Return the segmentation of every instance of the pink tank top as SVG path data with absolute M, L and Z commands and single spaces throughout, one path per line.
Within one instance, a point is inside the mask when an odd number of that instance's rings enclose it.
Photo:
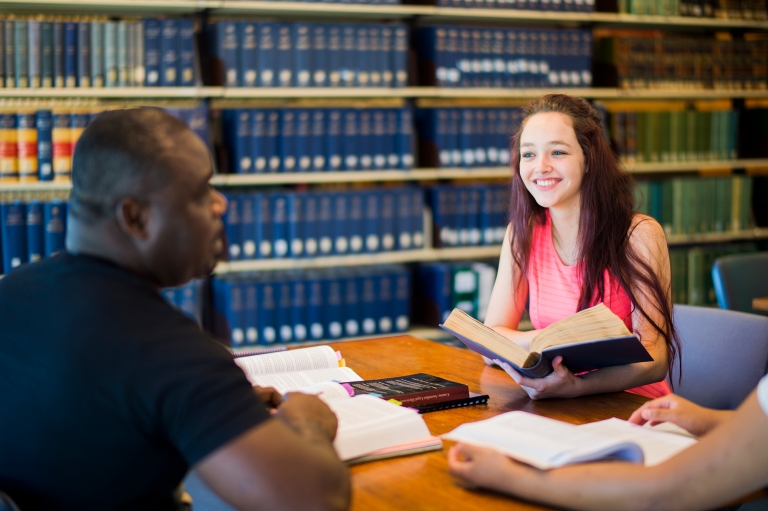
M 580 278 L 579 271 L 580 265 L 568 266 L 562 263 L 554 248 L 551 230 L 551 217 L 546 211 L 546 224 L 534 226 L 530 263 L 527 275 L 529 290 L 529 315 L 535 329 L 541 329 L 576 312 L 580 294 Z M 613 281 L 607 269 L 604 275 L 604 303 L 613 312 L 632 330 L 632 303 L 618 282 Z M 652 398 L 660 397 L 672 393 L 666 381 L 662 381 L 627 390 L 629 392 Z

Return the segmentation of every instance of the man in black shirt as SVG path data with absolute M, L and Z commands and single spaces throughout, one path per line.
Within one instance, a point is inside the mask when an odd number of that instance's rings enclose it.
M 253 390 L 226 350 L 163 300 L 157 291 L 210 273 L 224 250 L 222 220 L 227 200 L 209 184 L 213 170 L 210 156 L 203 142 L 181 122 L 156 108 L 104 112 L 85 130 L 75 150 L 66 253 L 16 270 L 0 280 L 0 488 L 23 509 L 91 510 L 172 510 L 177 506 L 176 489 L 191 466 L 217 494 L 240 509 L 347 509 L 349 502 L 349 474 L 332 449 L 337 419 L 317 397 L 290 393 L 285 399 L 264 389 Z

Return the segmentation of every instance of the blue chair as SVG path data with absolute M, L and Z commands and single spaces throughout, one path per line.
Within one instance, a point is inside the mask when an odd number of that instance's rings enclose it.
M 712 276 L 718 304 L 720 308 L 764 315 L 768 315 L 768 312 L 753 310 L 752 305 L 752 299 L 758 297 L 768 297 L 768 252 L 740 254 L 721 257 L 716 260 L 712 269 Z
M 718 409 L 735 409 L 748 396 L 768 369 L 768 318 L 752 314 L 711 308 L 682 305 L 675 305 L 673 310 L 674 322 L 680 337 L 682 355 L 676 360 L 668 379 L 673 385 L 675 393 L 702 406 Z M 678 383 L 678 368 L 682 364 L 682 381 Z

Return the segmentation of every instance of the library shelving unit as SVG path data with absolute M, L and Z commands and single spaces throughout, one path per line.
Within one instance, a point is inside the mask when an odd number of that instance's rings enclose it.
M 422 5 L 383 5 L 278 1 L 206 0 L 0 0 L 0 16 L 37 15 L 162 16 L 192 15 L 219 18 L 258 17 L 289 20 L 350 21 L 397 20 L 423 24 L 447 23 L 480 26 L 524 26 L 617 28 L 677 31 L 691 33 L 736 32 L 752 31 L 768 33 L 768 21 L 667 16 L 645 16 L 602 12 L 586 13 L 503 9 L 451 8 Z M 133 104 L 158 101 L 205 100 L 214 108 L 249 100 L 281 100 L 287 103 L 302 100 L 380 100 L 384 98 L 406 100 L 441 100 L 461 106 L 463 101 L 481 100 L 491 107 L 494 101 L 522 103 L 548 92 L 557 91 L 597 100 L 663 100 L 768 99 L 768 90 L 653 89 L 587 88 L 529 89 L 481 88 L 447 88 L 420 86 L 397 88 L 230 88 L 214 86 L 179 87 L 0 89 L 0 105 L 23 100 L 26 107 L 55 98 L 89 99 L 106 102 L 129 101 Z M 392 170 L 361 172 L 282 173 L 268 174 L 217 174 L 213 183 L 220 188 L 336 183 L 435 182 L 509 179 L 509 169 L 505 167 L 483 168 L 419 168 L 408 171 Z M 420 250 L 310 259 L 270 259 L 224 263 L 217 268 L 218 273 L 278 269 L 319 268 L 387 263 L 490 259 L 498 257 L 500 246 L 433 248 L 430 244 L 431 237 L 425 231 L 426 247 Z M 732 160 L 626 164 L 628 171 L 643 175 L 729 173 L 735 170 L 763 174 L 768 168 L 768 159 L 737 159 Z M 768 229 L 669 236 L 669 245 L 712 244 L 741 240 L 768 240 Z M 66 192 L 70 184 L 59 182 L 0 184 L 0 195 Z

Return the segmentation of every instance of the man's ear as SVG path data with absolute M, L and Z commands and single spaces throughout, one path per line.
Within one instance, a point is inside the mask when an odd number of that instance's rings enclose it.
M 124 197 L 118 201 L 115 207 L 115 217 L 120 228 L 126 235 L 143 240 L 147 239 L 149 235 L 148 224 L 151 213 L 150 212 L 149 204 L 134 197 Z

